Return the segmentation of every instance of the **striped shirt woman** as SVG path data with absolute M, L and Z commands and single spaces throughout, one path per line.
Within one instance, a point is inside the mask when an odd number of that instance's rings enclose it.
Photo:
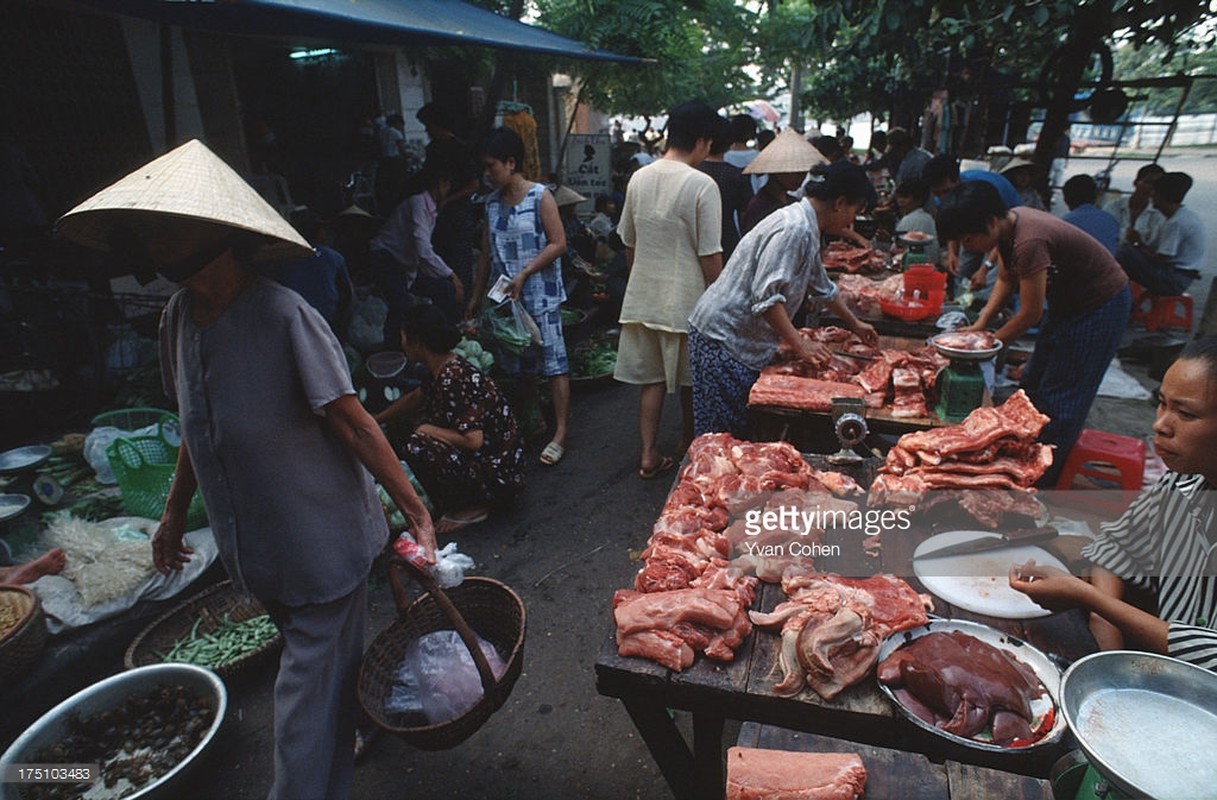
M 1167 472 L 1152 489 L 1140 495 L 1119 520 L 1101 526 L 1101 535 L 1083 550 L 1082 556 L 1134 586 L 1148 591 L 1158 600 L 1158 616 L 1168 622 L 1168 655 L 1217 670 L 1217 544 L 1217 490 L 1202 476 Z

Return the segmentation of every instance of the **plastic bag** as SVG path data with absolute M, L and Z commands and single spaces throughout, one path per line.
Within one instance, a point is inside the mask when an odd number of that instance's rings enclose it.
M 380 348 L 383 340 L 383 329 L 388 310 L 387 304 L 380 298 L 373 295 L 354 300 L 350 312 L 350 320 L 347 327 L 347 339 L 356 347 L 366 352 Z
M 519 301 L 511 300 L 487 309 L 484 313 L 484 324 L 498 342 L 507 350 L 518 354 L 531 344 L 541 344 L 540 330 Z
M 434 572 L 437 581 L 442 588 L 449 588 L 459 585 L 464 579 L 465 571 L 473 568 L 476 564 L 470 556 L 457 552 L 457 542 L 453 541 L 437 551 Z
M 158 435 L 159 424 L 154 424 L 135 431 L 127 431 L 111 426 L 100 426 L 91 431 L 86 438 L 83 453 L 87 462 L 96 474 L 98 483 L 112 485 L 118 482 L 110 465 L 106 450 L 117 438 L 129 438 Z
M 948 311 L 940 316 L 936 322 L 936 327 L 942 330 L 954 330 L 969 325 L 970 321 L 967 315 L 962 311 Z
M 424 714 L 429 724 L 438 724 L 455 719 L 472 707 L 483 695 L 482 681 L 469 650 L 455 630 L 442 630 L 422 636 L 408 646 L 385 705 L 385 713 L 407 715 Z M 506 665 L 494 647 L 479 636 L 477 641 L 497 681 L 505 673 Z

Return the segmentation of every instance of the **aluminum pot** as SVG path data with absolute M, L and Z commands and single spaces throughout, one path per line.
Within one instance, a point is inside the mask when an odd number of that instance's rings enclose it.
M 69 722 L 72 715 L 86 717 L 119 707 L 128 697 L 146 694 L 161 686 L 184 686 L 212 702 L 216 712 L 213 721 L 196 747 L 170 771 L 132 793 L 124 796 L 123 800 L 153 800 L 180 796 L 191 769 L 215 739 L 225 717 L 227 705 L 227 692 L 223 681 L 211 670 L 191 665 L 170 663 L 144 666 L 116 674 L 82 690 L 57 705 L 37 720 L 19 736 L 0 757 L 0 773 L 10 765 L 35 763 L 35 754 L 59 742 L 69 733 Z M 19 784 L 0 782 L 0 800 L 17 800 Z

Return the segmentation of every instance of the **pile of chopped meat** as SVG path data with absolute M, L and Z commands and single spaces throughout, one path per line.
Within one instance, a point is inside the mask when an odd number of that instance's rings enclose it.
M 874 280 L 866 276 L 853 274 L 843 274 L 836 281 L 842 299 L 851 310 L 865 317 L 879 317 L 882 313 L 881 300 L 894 301 L 903 292 L 904 284 L 903 274 L 898 273 L 882 280 Z
M 849 273 L 869 272 L 873 273 L 880 272 L 887 267 L 887 256 L 871 247 L 858 245 L 840 240 L 829 243 L 821 252 L 821 258 L 824 268 L 828 270 L 843 270 Z
M 832 397 L 861 397 L 868 408 L 890 407 L 892 416 L 898 418 L 927 418 L 936 395 L 937 373 L 950 362 L 929 345 L 912 351 L 879 349 L 868 346 L 848 331 L 832 326 L 821 329 L 800 329 L 802 334 L 814 340 L 838 346 L 829 361 L 821 365 L 813 365 L 796 359 L 793 349 L 784 345 L 779 348 L 773 363 L 764 369 L 750 392 L 749 405 L 769 406 L 821 412 L 830 411 Z
M 846 688 L 862 679 L 876 663 L 880 643 L 891 633 L 925 624 L 932 606 L 930 596 L 918 594 L 902 579 L 885 574 L 860 579 L 789 569 L 782 579 L 782 587 L 789 599 L 781 603 L 770 613 L 750 612 L 752 623 L 763 628 L 781 628 L 781 647 L 778 664 L 783 677 L 773 688 L 778 695 L 791 696 L 809 687 L 826 700 L 831 700 Z
M 734 746 L 728 749 L 726 800 L 855 800 L 863 795 L 867 777 L 865 766 L 858 754 L 838 753 L 809 753 Z
M 730 661 L 743 638 L 752 630 L 746 611 L 754 600 L 758 573 L 776 583 L 788 563 L 764 560 L 756 549 L 742 546 L 751 537 L 737 531 L 735 548 L 726 531 L 733 517 L 778 501 L 807 504 L 829 504 L 834 495 L 861 494 L 862 488 L 847 475 L 813 469 L 789 442 L 741 442 L 728 434 L 714 433 L 698 437 L 689 448 L 688 461 L 657 520 L 642 555 L 643 565 L 635 577 L 633 590 L 620 590 L 613 600 L 619 653 L 650 658 L 676 671 L 690 666 L 697 651 L 717 660 Z M 809 569 L 812 560 L 803 558 L 800 565 Z
M 914 505 L 928 499 L 935 503 L 943 501 L 944 497 L 929 497 L 930 490 L 993 490 L 968 499 L 965 508 L 983 523 L 994 525 L 1004 512 L 1026 513 L 1039 506 L 1028 498 L 1034 484 L 1052 464 L 1052 447 L 1035 441 L 1049 418 L 1037 410 L 1023 391 L 1019 390 L 1000 406 L 977 408 L 960 424 L 905 434 L 891 450 L 870 488 L 869 503 L 870 507 Z
M 904 707 L 924 721 L 949 733 L 965 738 L 980 738 L 1002 746 L 1027 745 L 1041 738 L 1052 728 L 1054 714 L 1047 691 L 1031 669 L 1011 654 L 959 631 L 929 633 L 898 649 L 880 664 L 877 671 L 879 681 L 890 688 Z M 1046 706 L 1046 712 L 1036 713 L 1036 706 Z

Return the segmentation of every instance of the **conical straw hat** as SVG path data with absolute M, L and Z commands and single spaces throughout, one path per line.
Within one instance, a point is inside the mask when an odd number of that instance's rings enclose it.
M 553 194 L 558 207 L 577 204 L 586 200 L 586 197 L 565 185 L 557 187 Z
M 804 173 L 817 164 L 828 163 L 827 159 L 797 131 L 788 128 L 783 131 L 767 146 L 743 169 L 743 174 Z
M 306 257 L 314 252 L 306 240 L 230 167 L 198 140 L 193 140 L 152 161 L 90 197 L 60 218 L 56 229 L 71 241 L 100 250 L 109 250 L 112 230 L 121 226 L 137 234 L 159 264 L 182 254 L 181 231 L 197 221 L 201 234 L 225 226 L 266 236 L 252 254 L 254 261 L 267 261 Z

